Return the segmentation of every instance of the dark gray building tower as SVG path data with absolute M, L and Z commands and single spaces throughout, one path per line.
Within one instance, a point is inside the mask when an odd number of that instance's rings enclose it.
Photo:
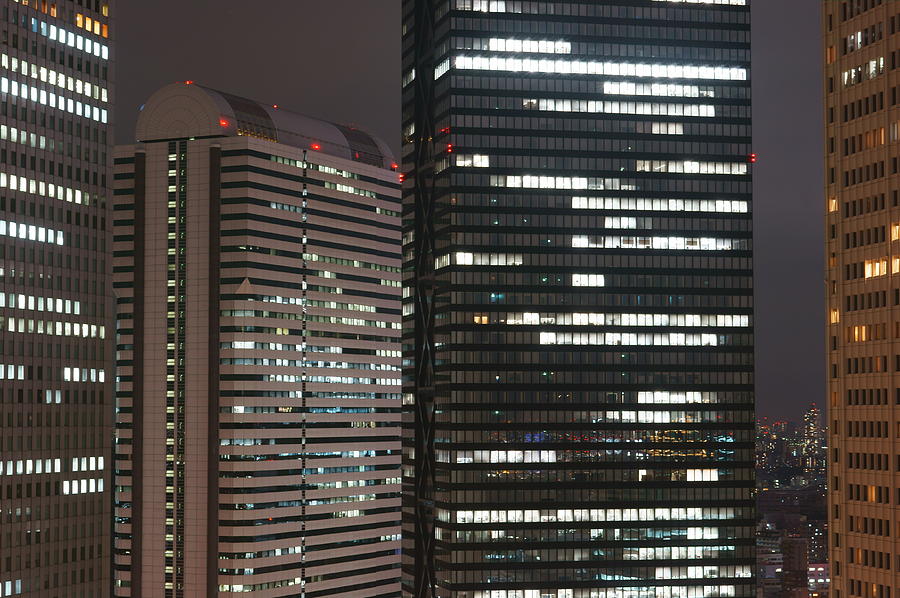
M 403 0 L 404 331 L 403 590 L 407 598 L 688 598 L 753 596 L 753 380 L 750 80 L 750 12 L 747 0 L 605 0 L 599 1 Z
M 112 139 L 114 3 L 107 0 L 0 0 L 2 27 L 0 47 L 0 531 L 0 595 L 54 598 L 110 595 L 112 390 L 113 308 L 110 281 L 111 237 L 107 235 L 111 155 L 108 149 Z

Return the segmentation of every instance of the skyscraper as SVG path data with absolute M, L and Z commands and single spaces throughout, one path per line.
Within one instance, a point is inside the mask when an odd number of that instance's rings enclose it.
M 746 0 L 605 0 L 601 1 L 405 0 L 403 9 L 404 407 L 403 455 L 404 595 L 417 598 L 630 598 L 754 596 L 753 445 L 754 432 L 751 239 L 750 14 Z
M 110 595 L 110 574 L 112 394 L 112 303 L 108 285 L 110 269 L 107 210 L 112 118 L 113 19 L 110 2 L 1 0 L 3 27 L 0 42 L 0 531 L 0 596 L 69 597 Z
M 822 3 L 824 35 L 825 167 L 826 324 L 827 354 L 828 501 L 832 597 L 899 595 L 900 589 L 896 510 L 900 500 L 899 465 L 893 444 L 900 435 L 896 415 L 900 400 L 900 330 L 894 314 L 900 302 L 900 247 L 900 180 L 896 145 L 900 139 L 897 62 L 900 39 L 900 6 L 895 2 L 879 0 Z
M 333 124 L 187 82 L 162 88 L 148 100 L 137 122 L 137 145 L 116 148 L 115 283 L 119 307 L 115 533 L 116 596 L 175 598 L 228 595 L 377 598 L 399 595 L 400 242 L 398 177 L 388 147 L 357 128 Z
M 807 474 L 817 474 L 824 475 L 827 453 L 825 431 L 822 427 L 821 414 L 820 409 L 813 402 L 804 413 L 803 418 L 802 441 L 802 467 Z

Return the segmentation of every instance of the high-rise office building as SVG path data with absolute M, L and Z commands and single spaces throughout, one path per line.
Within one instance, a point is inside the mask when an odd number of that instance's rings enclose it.
M 754 595 L 754 440 L 751 229 L 750 11 L 746 0 L 597 0 L 537 2 L 514 0 L 405 0 L 403 8 L 404 406 L 403 456 L 404 596 L 419 598 L 674 598 Z
M 116 148 L 114 283 L 119 307 L 115 533 L 116 596 L 167 598 L 230 595 L 373 598 L 399 595 L 400 244 L 399 183 L 388 147 L 361 130 L 318 120 L 186 82 L 165 87 L 148 99 L 137 122 L 136 145 Z
M 808 474 L 817 474 L 824 476 L 826 472 L 826 465 L 827 449 L 825 431 L 822 426 L 820 409 L 813 402 L 803 415 L 803 423 L 801 443 L 801 462 L 804 472 Z
M 897 147 L 900 140 L 900 76 L 897 71 L 900 50 L 900 4 L 894 0 L 823 1 L 824 61 L 825 192 L 823 198 L 825 217 L 827 380 L 828 482 L 831 594 L 833 598 L 900 596 L 900 544 L 897 539 L 896 509 L 900 502 L 896 443 L 900 402 L 900 333 L 895 314 L 900 301 L 900 184 Z
M 70 1 L 0 0 L 2 27 L 0 43 L 0 595 L 54 598 L 110 595 L 110 570 L 112 407 L 112 297 L 108 286 L 111 268 L 107 208 L 112 136 L 113 3 L 107 1 Z

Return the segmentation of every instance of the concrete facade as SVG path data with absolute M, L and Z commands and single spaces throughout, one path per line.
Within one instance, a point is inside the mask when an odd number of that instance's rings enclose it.
M 138 144 L 116 149 L 115 282 L 119 305 L 116 569 L 116 595 L 167 598 L 203 596 L 338 596 L 350 598 L 393 596 L 399 592 L 399 367 L 400 363 L 399 182 L 386 146 L 364 133 L 187 83 L 164 87 L 147 102 L 137 123 Z
M 105 597 L 111 592 L 110 555 L 113 393 L 112 350 L 114 305 L 109 291 L 111 238 L 108 225 L 114 83 L 115 2 L 0 0 L 3 27 L 0 48 L 0 596 L 55 598 Z

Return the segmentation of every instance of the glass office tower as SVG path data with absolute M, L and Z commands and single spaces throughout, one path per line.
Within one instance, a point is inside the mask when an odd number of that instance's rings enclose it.
M 404 596 L 419 598 L 674 598 L 754 595 L 752 250 L 749 5 L 745 0 L 612 0 L 596 1 L 403 0 L 404 418 Z
M 0 0 L 0 204 L 0 595 L 48 598 L 105 597 L 110 593 L 111 481 L 114 309 L 110 284 L 112 237 L 107 233 L 114 95 L 115 19 L 117 3 L 109 0 Z

